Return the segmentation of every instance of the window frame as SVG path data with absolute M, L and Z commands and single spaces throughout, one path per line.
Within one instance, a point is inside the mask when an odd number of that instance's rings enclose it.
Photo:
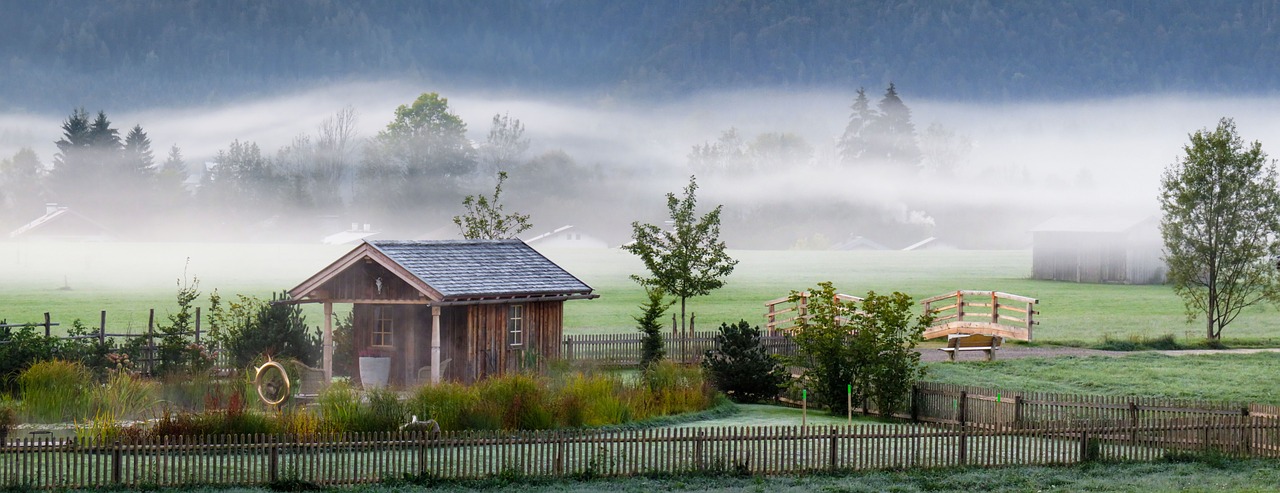
M 374 307 L 373 322 L 370 334 L 370 347 L 379 348 L 394 348 L 394 318 L 392 315 L 393 310 L 382 307 Z
M 524 318 L 524 305 L 508 305 L 507 322 L 507 342 L 509 347 L 523 347 L 525 343 Z

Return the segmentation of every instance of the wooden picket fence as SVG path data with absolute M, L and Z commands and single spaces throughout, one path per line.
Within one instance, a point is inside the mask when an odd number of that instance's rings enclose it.
M 1143 397 L 1105 396 L 1022 391 L 922 382 L 912 389 L 910 411 L 897 415 L 917 421 L 991 428 L 1030 428 L 1068 423 L 1122 422 L 1137 423 L 1152 419 L 1198 419 L 1224 417 L 1257 417 L 1275 419 L 1280 416 L 1280 407 L 1273 405 Z
M 643 335 L 638 333 L 616 334 L 572 335 L 563 337 L 561 357 L 567 361 L 586 362 L 608 366 L 634 366 L 639 364 L 643 343 Z M 666 359 L 683 363 L 691 364 L 700 362 L 706 351 L 718 348 L 716 337 L 719 331 L 699 331 L 686 335 L 663 335 Z M 767 352 L 778 355 L 791 356 L 797 354 L 797 347 L 793 339 L 785 335 L 761 335 L 761 343 Z
M 12 440 L 0 449 L 0 481 L 9 486 L 61 488 L 203 485 L 246 485 L 293 481 L 330 485 L 366 483 L 407 476 L 445 478 L 480 478 L 497 475 L 553 477 L 580 476 L 623 476 L 652 473 L 711 472 L 769 474 L 898 468 L 1067 464 L 1091 460 L 1157 460 L 1172 452 L 1215 452 L 1238 457 L 1280 457 L 1280 420 L 1262 417 L 1216 416 L 1198 419 L 1178 418 L 1080 424 L 1050 424 L 1033 428 L 978 428 L 953 424 L 875 424 L 846 427 L 760 427 L 658 428 L 618 431 L 447 432 L 435 435 L 394 433 L 297 436 L 259 435 L 152 438 L 127 442 L 86 440 L 46 441 Z

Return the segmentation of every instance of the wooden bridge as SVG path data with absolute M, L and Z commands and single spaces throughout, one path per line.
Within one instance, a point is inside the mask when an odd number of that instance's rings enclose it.
M 932 311 L 935 315 L 934 325 L 925 330 L 923 337 L 927 339 L 941 338 L 954 334 L 979 334 L 999 336 L 1009 339 L 1028 341 L 1032 340 L 1032 327 L 1039 323 L 1033 318 L 1040 313 L 1034 309 L 1038 299 L 994 291 L 959 290 L 954 292 L 936 296 L 922 300 L 925 312 Z
M 1034 309 L 1038 299 L 994 291 L 959 290 L 922 300 L 925 311 L 932 311 L 935 315 L 934 325 L 925 330 L 923 337 L 927 339 L 941 338 L 954 334 L 980 334 L 998 336 L 1008 339 L 1030 341 L 1032 337 L 1032 327 L 1040 323 L 1033 318 L 1040 313 Z M 793 329 L 799 320 L 807 318 L 809 293 L 803 292 L 794 303 L 790 296 L 766 301 L 766 331 L 770 336 Z M 837 300 L 856 304 L 862 302 L 863 298 L 845 294 L 836 294 Z

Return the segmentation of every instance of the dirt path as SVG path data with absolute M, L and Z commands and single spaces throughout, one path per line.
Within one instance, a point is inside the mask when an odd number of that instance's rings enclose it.
M 1170 356 L 1184 356 L 1214 354 L 1250 354 L 1264 352 L 1280 352 L 1280 348 L 1236 349 L 1212 350 L 1171 350 L 1149 351 L 1110 351 L 1069 347 L 1032 347 L 1012 345 L 1007 345 L 996 351 L 996 359 L 1012 359 L 1034 357 L 1091 356 L 1102 356 L 1115 357 L 1152 352 Z M 922 361 L 928 362 L 947 361 L 946 353 L 930 347 L 919 349 Z M 959 354 L 956 361 L 963 361 L 982 360 L 986 355 L 980 351 L 970 351 Z

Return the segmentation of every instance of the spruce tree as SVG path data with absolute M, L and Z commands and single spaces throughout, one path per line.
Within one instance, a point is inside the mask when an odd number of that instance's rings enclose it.
M 867 129 L 878 116 L 875 110 L 871 108 L 869 100 L 866 95 L 865 89 L 860 87 L 857 91 L 857 95 L 853 104 L 849 107 L 852 111 L 849 122 L 838 143 L 841 163 L 847 166 L 856 164 L 862 161 L 867 151 L 868 144 L 866 135 Z
M 911 120 L 911 112 L 899 97 L 894 84 L 891 82 L 885 94 L 878 104 L 878 115 L 868 129 L 872 139 L 870 143 L 870 157 L 893 166 L 897 169 L 915 169 L 921 162 L 921 153 L 916 138 L 915 127 Z
M 646 289 L 647 301 L 641 306 L 642 315 L 634 318 L 638 323 L 637 327 L 643 334 L 642 350 L 640 362 L 641 368 L 645 370 L 665 357 L 665 352 L 662 334 L 662 320 L 668 307 L 672 304 L 665 300 L 665 293 L 660 287 L 651 287 Z

